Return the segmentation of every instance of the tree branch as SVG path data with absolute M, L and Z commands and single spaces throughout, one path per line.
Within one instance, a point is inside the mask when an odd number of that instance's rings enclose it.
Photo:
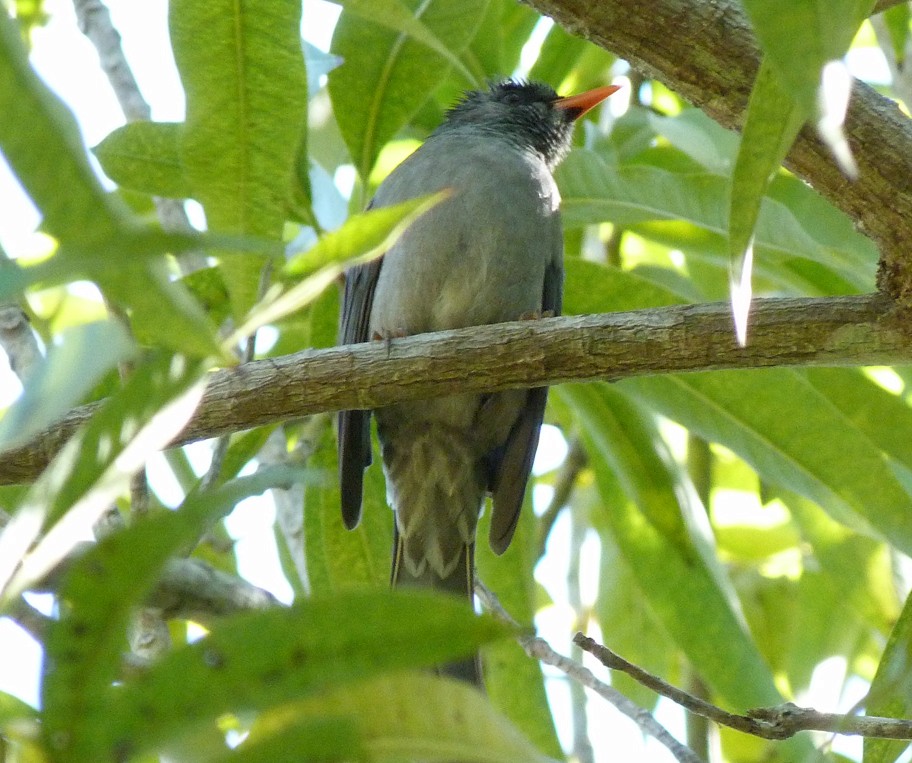
M 542 638 L 530 635 L 520 635 L 516 639 L 529 657 L 556 668 L 581 685 L 594 691 L 605 699 L 620 712 L 628 717 L 644 732 L 663 744 L 679 763 L 702 763 L 701 759 L 691 750 L 681 743 L 647 711 L 613 687 L 599 680 L 587 668 L 557 652 Z M 485 608 L 500 620 L 515 628 L 522 628 L 504 608 L 495 595 L 482 583 L 476 580 L 475 591 Z
M 675 687 L 622 658 L 611 650 L 578 632 L 572 641 L 610 669 L 620 670 L 648 688 L 680 705 L 689 711 L 739 731 L 771 740 L 787 739 L 801 731 L 822 731 L 848 735 L 859 735 L 864 737 L 908 740 L 912 738 L 912 720 L 877 717 L 865 717 L 819 712 L 811 708 L 802 708 L 788 702 L 775 707 L 748 710 L 748 715 L 733 714 Z
M 571 32 L 585 38 L 629 61 L 634 67 L 658 79 L 727 128 L 739 129 L 761 55 L 747 19 L 738 0 L 653 0 L 644 14 L 642 0 L 615 0 L 606 3 L 587 0 L 523 0 Z M 908 276 L 907 242 L 912 240 L 912 124 L 892 102 L 861 82 L 856 82 L 846 120 L 845 130 L 861 174 L 855 183 L 845 178 L 813 131 L 805 127 L 788 156 L 786 165 L 847 214 L 877 244 L 881 252 L 880 287 L 894 297 L 912 301 L 912 277 Z
M 891 300 L 879 295 L 819 299 L 767 299 L 754 301 L 748 347 L 740 348 L 734 340 L 728 303 L 685 305 L 631 312 L 573 316 L 491 325 L 320 350 L 309 350 L 214 372 L 196 415 L 172 446 L 325 411 L 381 407 L 396 402 L 466 392 L 492 391 L 555 383 L 688 371 L 785 366 L 893 365 L 912 362 L 912 334 L 891 310 Z M 99 401 L 73 410 L 60 422 L 28 444 L 5 453 L 0 461 L 0 485 L 32 481 L 67 440 L 103 403 Z

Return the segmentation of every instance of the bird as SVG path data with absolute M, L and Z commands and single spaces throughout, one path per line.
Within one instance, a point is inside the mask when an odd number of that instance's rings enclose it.
M 450 196 L 417 219 L 382 257 L 346 271 L 339 332 L 340 344 L 484 325 L 561 313 L 563 282 L 563 239 L 559 213 L 560 197 L 552 172 L 570 151 L 575 121 L 619 88 L 613 85 L 562 98 L 546 83 L 505 79 L 468 92 L 447 111 L 441 125 L 381 183 L 369 207 L 379 208 L 447 189 Z M 391 585 L 438 589 L 473 600 L 475 531 L 487 494 L 492 498 L 489 544 L 497 555 L 506 551 L 514 533 L 538 442 L 547 396 L 547 387 L 489 393 L 462 393 L 434 399 L 397 403 L 371 411 L 342 411 L 337 419 L 341 510 L 345 526 L 353 529 L 360 520 L 364 469 L 371 463 L 370 416 L 375 415 L 387 488 L 387 499 L 395 513 Z M 482 687 L 478 657 L 441 668 L 443 673 Z

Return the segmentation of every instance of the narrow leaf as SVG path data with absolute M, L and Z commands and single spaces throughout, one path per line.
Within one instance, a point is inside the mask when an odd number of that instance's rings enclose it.
M 117 321 L 100 321 L 65 330 L 36 369 L 22 395 L 6 412 L 0 420 L 0 450 L 10 448 L 27 441 L 82 401 L 85 397 L 107 372 L 134 355 L 136 349 L 125 328 Z
M 232 617 L 200 641 L 172 652 L 149 670 L 114 691 L 104 734 L 106 749 L 151 750 L 187 727 L 230 711 L 263 710 L 317 691 L 367 678 L 388 670 L 427 666 L 471 653 L 482 643 L 504 635 L 504 628 L 488 618 L 475 616 L 464 601 L 411 590 L 407 592 L 355 592 L 307 600 L 288 609 L 269 610 Z M 373 713 L 382 713 L 382 703 L 373 704 Z
M 28 492 L 23 502 L 0 535 L 0 607 L 43 576 L 67 554 L 78 539 L 75 529 L 88 527 L 128 485 L 130 477 L 143 466 L 150 455 L 165 446 L 187 423 L 201 397 L 205 385 L 201 380 L 203 364 L 177 356 L 159 354 L 138 367 L 120 391 L 107 400 L 86 426 L 70 439 Z M 48 531 L 26 555 L 44 527 Z
M 765 60 L 761 65 L 750 99 L 741 142 L 732 176 L 731 197 L 729 209 L 729 242 L 731 298 L 736 335 L 741 346 L 746 344 L 748 310 L 751 302 L 751 281 L 753 241 L 763 199 L 771 177 L 783 160 L 807 115 L 783 88 L 769 64 Z
M 624 380 L 621 387 L 662 414 L 678 422 L 705 439 L 725 445 L 752 466 L 762 478 L 801 494 L 819 504 L 835 519 L 860 532 L 883 534 L 897 549 L 912 552 L 912 499 L 900 484 L 879 449 L 856 426 L 797 372 L 783 369 L 756 369 L 749 371 L 721 371 Z

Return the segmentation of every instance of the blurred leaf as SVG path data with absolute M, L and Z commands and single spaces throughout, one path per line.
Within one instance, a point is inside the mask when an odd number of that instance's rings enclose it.
M 340 229 L 323 235 L 315 246 L 291 259 L 284 268 L 286 274 L 296 276 L 312 273 L 326 265 L 365 255 L 374 256 L 389 249 L 413 221 L 438 204 L 447 199 L 449 192 L 445 191 L 415 198 L 389 206 L 373 208 L 361 213 L 352 215 Z
M 437 761 L 443 763 L 455 760 L 482 763 L 546 763 L 553 760 L 542 755 L 475 689 L 453 680 L 414 673 L 385 676 L 328 692 L 293 705 L 294 716 L 352 718 L 356 724 L 369 760 L 379 763 L 398 763 L 403 760 Z
M 912 710 L 912 694 L 909 689 L 912 684 L 912 594 L 906 600 L 901 614 L 891 633 L 870 688 L 865 707 L 867 715 L 900 718 L 908 718 Z M 893 763 L 909 746 L 908 741 L 900 741 L 868 738 L 864 740 L 864 763 Z
M 363 179 L 367 178 L 381 147 L 402 128 L 436 89 L 451 69 L 449 61 L 407 35 L 367 21 L 357 14 L 344 10 L 334 30 L 331 52 L 344 58 L 344 64 L 329 74 L 329 89 L 335 115 L 356 168 Z M 459 56 L 471 41 L 486 9 L 488 0 L 429 0 L 420 3 L 416 0 L 402 0 L 428 30 L 455 56 Z
M 664 116 L 649 112 L 648 119 L 655 132 L 663 137 L 678 149 L 712 173 L 725 176 L 731 173 L 738 152 L 739 140 L 735 132 L 725 129 L 699 109 L 689 108 L 674 116 Z
M 0 419 L 0 451 L 26 442 L 82 401 L 95 384 L 111 369 L 134 356 L 136 349 L 123 325 L 116 321 L 101 321 L 79 326 L 75 326 L 63 332 L 29 378 L 22 394 Z
M 3 9 L 0 13 L 0 112 L 5 116 L 0 122 L 0 150 L 36 205 L 42 211 L 44 228 L 74 252 L 105 248 L 110 252 L 112 242 L 119 237 L 138 230 L 135 219 L 118 199 L 101 188 L 87 160 L 76 122 L 69 110 L 32 70 L 15 24 Z
M 71 438 L 33 485 L 11 520 L 0 534 L 0 607 L 52 569 L 70 550 L 79 537 L 74 537 L 73 527 L 88 527 L 128 486 L 130 477 L 145 464 L 150 455 L 164 447 L 179 433 L 193 413 L 203 393 L 203 363 L 160 353 L 152 356 L 135 369 L 119 392 L 104 402 L 86 425 Z M 46 534 L 32 546 L 44 528 Z
M 167 559 L 182 546 L 192 546 L 207 526 L 230 511 L 239 500 L 293 480 L 297 472 L 286 467 L 272 468 L 228 483 L 212 491 L 188 496 L 178 511 L 160 513 L 101 540 L 75 563 L 64 579 L 59 594 L 64 604 L 63 616 L 52 622 L 47 639 L 47 663 L 42 688 L 44 736 L 56 760 L 102 760 L 110 757 L 105 730 L 113 697 L 111 684 L 118 675 L 121 661 L 122 644 L 130 615 L 155 582 Z
M 107 720 L 98 743 L 108 750 L 150 750 L 197 723 L 231 711 L 267 709 L 331 687 L 335 688 L 394 669 L 428 666 L 470 653 L 486 641 L 506 635 L 504 628 L 488 618 L 475 616 L 464 601 L 422 592 L 371 592 L 348 593 L 308 600 L 289 608 L 248 613 L 227 619 L 204 639 L 169 653 L 146 672 L 112 689 Z M 374 701 L 359 720 L 380 715 L 390 703 Z M 317 715 L 327 716 L 325 699 Z M 417 695 L 414 700 L 425 703 L 428 695 Z
M 293 258 L 286 267 L 286 273 L 293 275 L 307 274 L 303 280 L 285 291 L 274 289 L 261 300 L 226 342 L 230 347 L 258 329 L 308 305 L 317 299 L 323 291 L 339 278 L 348 267 L 362 263 L 381 255 L 389 249 L 415 219 L 446 198 L 448 192 L 440 192 L 429 196 L 421 197 L 394 205 L 370 210 L 351 217 L 339 230 L 325 234 L 311 249 Z
M 656 229 L 654 221 L 667 221 L 670 242 L 680 231 L 680 221 L 686 221 L 711 234 L 720 243 L 727 234 L 726 212 L 729 188 L 725 178 L 708 172 L 676 171 L 641 164 L 612 167 L 598 154 L 589 150 L 573 150 L 555 174 L 562 196 L 562 217 L 567 228 L 604 222 L 610 222 L 639 231 L 648 236 Z M 808 188 L 799 189 L 793 184 L 774 185 L 776 198 L 765 197 L 755 233 L 754 247 L 762 257 L 803 257 L 820 263 L 851 279 L 858 289 L 872 289 L 876 252 L 869 239 L 851 230 L 851 223 Z
M 667 290 L 656 285 L 635 273 L 581 259 L 567 259 L 565 265 L 564 313 L 570 315 L 622 311 L 679 304 L 685 301 L 676 297 Z
M 912 13 L 907 3 L 900 3 L 887 9 L 883 14 L 890 37 L 894 54 L 898 63 L 903 67 L 906 54 L 906 44 L 910 31 L 910 20 Z
M 431 29 L 421 21 L 420 10 L 413 15 L 413 10 L 403 0 L 338 0 L 345 10 L 399 34 L 406 35 L 436 53 L 470 81 L 474 79 L 471 74 L 465 67 L 455 51 L 437 37 Z
M 357 723 L 349 718 L 316 717 L 300 719 L 280 710 L 274 713 L 265 713 L 258 718 L 247 739 L 232 751 L 222 756 L 208 759 L 208 763 L 257 763 L 286 760 L 291 752 L 296 763 L 325 763 L 363 760 L 363 748 Z
M 860 431 L 891 458 L 912 469 L 912 444 L 908 436 L 912 422 L 912 409 L 899 397 L 889 392 L 872 380 L 859 369 L 843 368 L 808 368 L 803 372 L 808 381 L 824 396 Z
M 106 174 L 121 186 L 157 196 L 183 199 L 192 196 L 192 189 L 184 177 L 181 164 L 180 145 L 183 123 L 161 123 L 137 121 L 119 127 L 106 136 L 93 150 Z
M 572 34 L 557 24 L 553 24 L 543 42 L 538 56 L 529 73 L 529 79 L 549 83 L 556 89 L 574 71 L 575 65 L 589 43 L 585 40 Z
M 782 369 L 753 369 L 749 371 L 721 371 L 632 379 L 621 382 L 622 388 L 653 408 L 708 440 L 721 443 L 744 459 L 766 480 L 810 498 L 826 509 L 835 519 L 858 531 L 871 533 L 874 528 L 898 548 L 912 550 L 912 501 L 874 444 L 798 372 Z
M 307 85 L 300 38 L 301 4 L 290 0 L 250 0 L 241 5 L 225 0 L 200 4 L 191 0 L 173 0 L 169 5 L 170 30 L 175 57 L 187 97 L 187 117 L 180 145 L 180 156 L 186 182 L 203 205 L 209 230 L 250 236 L 280 241 L 299 143 L 306 117 Z M 244 314 L 256 302 L 262 259 L 237 254 L 223 258 L 221 264 L 236 317 Z

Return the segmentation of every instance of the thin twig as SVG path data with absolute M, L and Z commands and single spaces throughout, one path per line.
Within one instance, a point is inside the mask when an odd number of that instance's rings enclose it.
M 663 744 L 680 763 L 702 763 L 701 759 L 692 751 L 677 740 L 649 713 L 612 687 L 600 681 L 585 667 L 556 652 L 543 638 L 530 635 L 518 635 L 517 640 L 530 657 L 557 668 L 574 680 L 594 691 L 609 702 L 619 711 L 634 721 L 641 730 Z M 497 618 L 516 628 L 521 627 L 505 610 L 495 595 L 480 581 L 475 582 L 475 591 L 484 606 Z
M 789 738 L 801 731 L 821 731 L 874 738 L 897 739 L 905 740 L 912 739 L 912 720 L 890 718 L 855 716 L 821 712 L 787 703 L 773 707 L 750 709 L 747 715 L 733 714 L 671 685 L 660 678 L 627 661 L 609 649 L 581 633 L 576 633 L 573 642 L 594 656 L 606 667 L 624 672 L 646 687 L 691 711 L 730 728 L 767 739 L 780 740 Z

